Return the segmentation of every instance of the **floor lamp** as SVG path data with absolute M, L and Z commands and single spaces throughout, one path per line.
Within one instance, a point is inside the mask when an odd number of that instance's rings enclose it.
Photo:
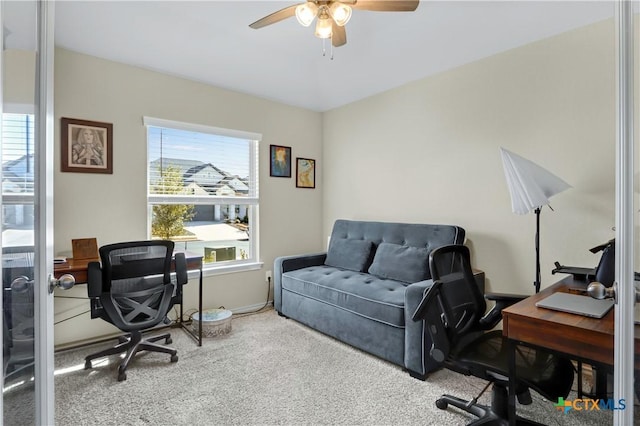
M 540 218 L 541 208 L 545 205 L 549 205 L 549 198 L 572 187 L 563 180 L 542 167 L 526 159 L 503 148 L 500 148 L 505 175 L 511 199 L 512 211 L 517 214 L 526 214 L 532 211 L 536 214 L 536 229 L 535 240 L 536 262 L 536 277 L 534 283 L 536 294 L 540 289 L 541 282 L 540 267 Z

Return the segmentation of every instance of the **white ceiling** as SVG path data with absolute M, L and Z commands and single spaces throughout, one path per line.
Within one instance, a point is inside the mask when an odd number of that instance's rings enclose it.
M 249 23 L 297 1 L 259 1 L 56 1 L 55 45 L 75 51 L 138 66 L 317 111 L 325 111 L 439 72 L 528 43 L 614 16 L 614 4 L 610 1 L 495 1 L 423 1 L 415 12 L 377 12 L 355 11 L 347 27 L 347 45 L 334 50 L 334 60 L 322 55 L 322 42 L 313 36 L 313 29 L 300 26 L 294 18 L 257 30 L 249 28 Z M 9 28 L 12 33 L 6 40 L 9 44 L 19 31 Z

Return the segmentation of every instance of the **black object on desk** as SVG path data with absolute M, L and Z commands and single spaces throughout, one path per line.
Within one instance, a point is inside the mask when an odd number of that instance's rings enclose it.
M 552 274 L 560 273 L 569 274 L 573 275 L 574 279 L 581 281 L 593 281 L 595 278 L 595 268 L 576 267 L 570 266 L 566 266 L 562 265 L 558 262 L 554 262 L 556 267 L 552 270 Z

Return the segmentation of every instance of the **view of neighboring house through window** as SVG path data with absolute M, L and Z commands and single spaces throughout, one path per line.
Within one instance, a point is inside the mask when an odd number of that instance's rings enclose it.
M 144 121 L 147 127 L 148 157 L 148 181 L 149 233 L 151 238 L 175 240 L 177 249 L 183 249 L 203 256 L 207 268 L 226 267 L 236 264 L 246 264 L 258 262 L 258 182 L 257 144 L 261 136 L 253 133 L 163 120 L 145 117 Z
M 3 246 L 26 246 L 34 244 L 33 226 L 34 222 L 34 116 L 30 114 L 23 114 L 3 113 L 2 118 L 2 236 Z

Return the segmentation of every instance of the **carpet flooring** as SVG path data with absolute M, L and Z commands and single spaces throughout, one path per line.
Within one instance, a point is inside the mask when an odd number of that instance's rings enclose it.
M 102 345 L 56 354 L 56 424 L 61 425 L 388 425 L 464 425 L 473 418 L 453 408 L 445 411 L 436 408 L 434 401 L 445 392 L 464 398 L 472 398 L 485 386 L 483 381 L 444 370 L 434 373 L 424 382 L 412 378 L 399 367 L 362 352 L 293 321 L 280 317 L 271 309 L 263 313 L 233 318 L 231 334 L 206 339 L 200 348 L 181 330 L 172 330 L 173 346 L 178 349 L 179 362 L 170 364 L 168 355 L 151 353 L 139 355 L 130 367 L 126 382 L 117 382 L 117 361 L 96 363 L 92 370 L 83 370 L 85 356 L 108 345 Z M 551 402 L 534 393 L 534 404 L 518 407 L 518 413 L 548 425 L 612 425 L 612 411 L 558 411 Z M 488 403 L 489 392 L 480 399 Z

